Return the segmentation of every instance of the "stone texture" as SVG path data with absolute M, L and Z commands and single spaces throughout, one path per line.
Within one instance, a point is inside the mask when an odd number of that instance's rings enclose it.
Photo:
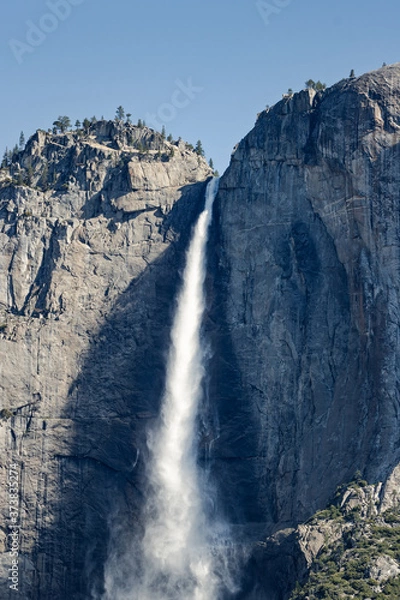
M 370 577 L 381 583 L 400 575 L 400 568 L 398 562 L 389 556 L 379 556 L 376 560 L 370 570 Z
M 397 503 L 399 445 L 399 313 L 400 65 L 393 65 L 355 79 L 346 79 L 324 92 L 302 91 L 261 113 L 253 130 L 240 142 L 221 181 L 209 246 L 208 307 L 205 330 L 210 347 L 208 371 L 209 394 L 201 415 L 200 447 L 218 491 L 217 507 L 232 523 L 235 536 L 253 548 L 239 598 L 257 600 L 286 599 L 299 573 L 305 573 L 325 531 L 296 528 L 330 501 L 337 486 L 352 479 L 357 470 L 373 485 L 364 501 L 373 501 L 377 514 Z M 9 172 L 0 172 L 0 273 L 1 503 L 2 516 L 7 517 L 6 464 L 15 458 L 20 464 L 23 579 L 23 597 L 29 600 L 86 600 L 102 590 L 102 573 L 110 530 L 128 545 L 132 531 L 139 531 L 138 511 L 143 500 L 141 482 L 145 457 L 144 428 L 157 414 L 164 378 L 164 366 L 175 296 L 191 227 L 202 205 L 209 168 L 184 142 L 170 144 L 152 130 L 100 121 L 85 135 L 36 133 Z M 344 501 L 351 511 L 358 499 L 352 491 Z M 30 186 L 17 185 L 21 173 L 31 177 Z M 5 551 L 5 529 L 0 529 L 0 543 Z M 7 556 L 0 560 L 4 579 Z
M 286 537 L 286 546 L 291 541 L 291 552 L 293 568 L 289 574 L 292 589 L 296 581 L 302 586 L 301 594 L 287 595 L 280 581 L 280 589 L 284 598 L 312 597 L 312 590 L 318 589 L 320 595 L 329 594 L 334 590 L 340 597 L 351 598 L 362 585 L 365 597 L 379 593 L 383 595 L 397 594 L 392 590 L 386 589 L 385 583 L 399 583 L 400 567 L 395 549 L 398 538 L 400 521 L 399 504 L 387 511 L 382 501 L 382 484 L 367 485 L 365 481 L 359 479 L 339 488 L 331 504 L 327 509 L 318 512 L 304 524 L 299 525 L 295 531 Z M 348 583 L 350 588 L 345 589 Z
M 20 594 L 25 599 L 56 600 L 88 598 L 92 587 L 101 589 L 101 573 L 107 550 L 108 520 L 116 511 L 127 512 L 127 525 L 136 518 L 140 495 L 136 490 L 141 461 L 138 450 L 143 426 L 156 414 L 163 381 L 164 360 L 179 273 L 192 224 L 204 201 L 205 181 L 212 173 L 206 162 L 182 142 L 170 143 L 149 129 L 102 121 L 91 127 L 87 136 L 74 133 L 55 135 L 39 131 L 30 140 L 9 173 L 2 172 L 0 187 L 0 383 L 2 418 L 0 425 L 1 471 L 0 504 L 3 524 L 7 524 L 6 467 L 13 459 L 19 464 L 21 503 L 21 543 Z M 14 597 L 5 582 L 9 555 L 1 555 L 1 599 Z M 31 186 L 16 185 L 21 171 L 24 177 L 31 167 Z M 1 530 L 1 553 L 6 550 L 5 528 Z
M 400 459 L 398 427 L 399 393 L 399 302 L 400 66 L 394 65 L 356 79 L 344 80 L 321 94 L 308 90 L 285 99 L 260 115 L 254 129 L 240 143 L 220 184 L 214 238 L 218 250 L 217 276 L 210 284 L 224 322 L 221 328 L 230 354 L 226 361 L 235 373 L 220 405 L 221 434 L 214 446 L 216 459 L 225 462 L 224 470 L 251 500 L 243 502 L 246 519 L 291 525 L 308 518 L 317 508 L 325 505 L 339 483 L 350 480 L 358 469 L 369 481 L 384 481 Z M 241 465 L 227 459 L 240 456 L 244 447 L 258 477 L 245 481 L 240 473 Z M 235 409 L 231 414 L 226 406 L 228 396 Z
M 324 92 L 301 91 L 260 114 L 253 130 L 240 142 L 223 177 L 216 203 L 209 285 L 211 312 L 208 326 L 216 350 L 211 366 L 211 396 L 216 398 L 213 451 L 215 477 L 219 484 L 220 501 L 232 520 L 247 529 L 249 523 L 264 523 L 266 535 L 282 528 L 294 527 L 328 504 L 339 484 L 352 480 L 357 470 L 371 483 L 385 482 L 400 460 L 399 427 L 400 223 L 399 200 L 400 176 L 400 65 L 396 64 L 355 79 L 345 79 Z

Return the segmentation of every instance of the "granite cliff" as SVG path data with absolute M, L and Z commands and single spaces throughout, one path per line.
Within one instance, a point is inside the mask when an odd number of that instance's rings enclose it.
M 356 471 L 372 484 L 385 483 L 400 460 L 399 427 L 399 319 L 400 216 L 399 205 L 400 173 L 400 64 L 353 79 L 347 79 L 320 93 L 309 89 L 285 98 L 272 108 L 261 113 L 253 130 L 241 141 L 220 184 L 214 228 L 215 258 L 210 280 L 212 321 L 209 325 L 216 347 L 211 385 L 217 404 L 219 430 L 213 446 L 216 474 L 225 506 L 237 524 L 264 523 L 267 535 L 292 528 L 329 503 L 338 485 L 352 480 Z M 282 550 L 269 552 L 271 567 L 258 567 L 269 572 L 263 584 L 269 598 L 280 597 L 294 581 L 290 581 L 298 559 Z M 280 582 L 277 572 L 280 551 L 284 557 Z M 388 502 L 383 487 L 381 502 Z
M 113 510 L 127 511 L 127 524 L 137 516 L 140 435 L 146 422 L 156 414 L 164 380 L 164 361 L 179 274 L 192 224 L 203 204 L 206 181 L 213 174 L 207 163 L 182 141 L 171 143 L 148 128 L 101 121 L 85 132 L 54 135 L 38 130 L 8 170 L 3 170 L 0 183 L 1 251 L 0 282 L 1 428 L 2 461 L 1 509 L 3 513 L 1 534 L 2 562 L 1 598 L 8 598 L 6 581 L 9 556 L 5 554 L 9 504 L 7 494 L 7 464 L 17 461 L 20 471 L 20 513 L 21 541 L 20 592 L 24 598 L 51 599 L 89 598 L 92 586 L 101 585 L 101 569 L 107 554 L 108 519 L 113 518 Z M 29 184 L 18 184 L 29 176 Z
M 330 503 L 337 486 L 352 480 L 358 471 L 371 487 L 377 513 L 397 507 L 397 466 L 400 462 L 399 424 L 400 224 L 400 64 L 356 78 L 347 79 L 320 93 L 309 89 L 288 97 L 259 115 L 254 129 L 239 143 L 219 185 L 209 246 L 208 313 L 204 328 L 210 344 L 208 406 L 204 408 L 200 445 L 218 491 L 218 505 L 233 525 L 233 534 L 252 549 L 240 597 L 247 600 L 288 598 L 297 580 L 304 578 L 316 555 L 314 534 L 300 524 Z M 0 330 L 2 424 L 0 428 L 2 477 L 5 484 L 7 463 L 15 459 L 20 468 L 23 596 L 33 600 L 83 600 L 102 592 L 102 573 L 110 530 L 129 545 L 129 530 L 139 527 L 145 427 L 157 414 L 164 378 L 165 355 L 182 260 L 194 220 L 202 205 L 206 181 L 213 172 L 183 141 L 170 143 L 151 130 L 101 121 L 83 135 L 36 132 L 11 168 L 0 174 Z M 6 486 L 2 485 L 1 509 L 7 518 Z M 20 172 L 29 174 L 28 184 L 22 185 Z M 2 551 L 5 547 L 5 527 L 1 529 Z M 3 576 L 9 558 L 2 554 Z

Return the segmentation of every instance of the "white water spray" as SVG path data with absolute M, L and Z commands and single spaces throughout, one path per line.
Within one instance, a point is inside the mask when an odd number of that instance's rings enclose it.
M 205 306 L 204 287 L 206 258 L 205 254 L 213 202 L 218 189 L 218 179 L 212 179 L 207 187 L 205 208 L 198 219 L 188 251 L 181 290 L 173 323 L 167 369 L 166 384 L 159 427 L 153 433 L 149 441 L 151 455 L 150 478 L 153 490 L 143 543 L 144 572 L 139 600 L 189 600 L 216 600 L 218 582 L 209 545 L 207 522 L 203 504 L 204 498 L 197 461 L 196 436 L 196 421 L 201 398 L 204 372 L 204 355 L 200 335 L 202 320 Z
M 201 339 L 201 328 L 205 306 L 204 282 L 206 273 L 206 247 L 213 203 L 218 190 L 219 179 L 213 178 L 207 186 L 205 208 L 198 218 L 187 254 L 183 280 L 172 328 L 164 396 L 158 425 L 148 436 L 150 458 L 146 469 L 149 485 L 143 518 L 145 536 L 134 544 L 130 554 L 119 557 L 115 554 L 109 557 L 105 580 L 106 593 L 102 600 L 218 600 L 221 590 L 235 591 L 236 587 L 231 575 L 233 565 L 236 561 L 235 553 L 228 541 L 227 528 L 220 522 L 208 520 L 205 505 L 208 494 L 205 475 L 197 463 L 197 422 L 203 387 L 205 351 Z

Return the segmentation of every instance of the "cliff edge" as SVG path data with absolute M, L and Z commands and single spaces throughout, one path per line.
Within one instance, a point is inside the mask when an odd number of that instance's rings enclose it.
M 238 526 L 263 524 L 266 536 L 295 526 L 329 503 L 338 485 L 352 480 L 357 471 L 371 484 L 386 481 L 400 460 L 399 428 L 400 222 L 399 199 L 400 179 L 400 63 L 356 78 L 346 79 L 324 91 L 306 90 L 288 97 L 259 115 L 255 128 L 240 142 L 221 181 L 217 200 L 214 240 L 218 250 L 210 290 L 215 308 L 209 326 L 219 349 L 215 358 L 212 387 L 218 401 L 219 427 L 215 431 L 213 454 L 224 506 Z M 277 577 L 272 567 L 271 580 Z
M 113 121 L 99 121 L 86 130 L 56 134 L 37 131 L 7 169 L 0 170 L 0 380 L 1 508 L 4 526 L 0 531 L 1 598 L 14 597 L 7 583 L 10 556 L 6 553 L 10 506 L 7 491 L 8 465 L 16 463 L 18 475 L 20 541 L 19 591 L 23 598 L 47 600 L 88 598 L 92 590 L 101 589 L 102 567 L 106 559 L 109 522 L 115 511 L 127 511 L 127 525 L 137 517 L 140 437 L 144 424 L 156 416 L 164 379 L 164 362 L 179 275 L 192 224 L 203 205 L 206 180 L 213 175 L 205 160 L 183 141 L 170 142 L 154 130 Z

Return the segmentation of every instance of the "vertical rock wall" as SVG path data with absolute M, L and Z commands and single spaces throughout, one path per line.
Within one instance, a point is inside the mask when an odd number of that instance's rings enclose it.
M 400 138 L 400 66 L 394 65 L 356 79 L 346 79 L 321 94 L 308 90 L 284 99 L 271 109 L 260 114 L 255 127 L 239 145 L 220 184 L 214 239 L 218 255 L 210 288 L 217 326 L 209 325 L 225 354 L 217 359 L 212 383 L 218 391 L 218 371 L 230 372 L 230 385 L 221 391 L 219 402 L 219 427 L 213 447 L 217 476 L 224 481 L 225 504 L 238 523 L 267 523 L 269 531 L 298 523 L 326 504 L 338 484 L 350 480 L 358 469 L 370 482 L 384 481 L 400 458 L 399 429 L 399 396 Z
M 92 590 L 102 592 L 102 567 L 106 558 L 109 527 L 112 520 L 125 521 L 126 534 L 134 525 L 142 499 L 138 483 L 143 462 L 140 450 L 145 425 L 156 415 L 164 377 L 164 361 L 179 274 L 193 221 L 203 205 L 206 180 L 212 174 L 205 161 L 182 142 L 169 143 L 150 129 L 99 121 L 87 134 L 70 133 L 56 136 L 38 131 L 8 172 L 2 172 L 0 194 L 0 382 L 2 418 L 0 425 L 2 527 L 0 531 L 1 599 L 13 598 L 15 594 L 6 584 L 10 559 L 6 540 L 9 504 L 6 492 L 7 464 L 17 462 L 20 481 L 20 595 L 28 600 L 88 599 Z M 31 179 L 28 186 L 17 184 L 29 171 Z

